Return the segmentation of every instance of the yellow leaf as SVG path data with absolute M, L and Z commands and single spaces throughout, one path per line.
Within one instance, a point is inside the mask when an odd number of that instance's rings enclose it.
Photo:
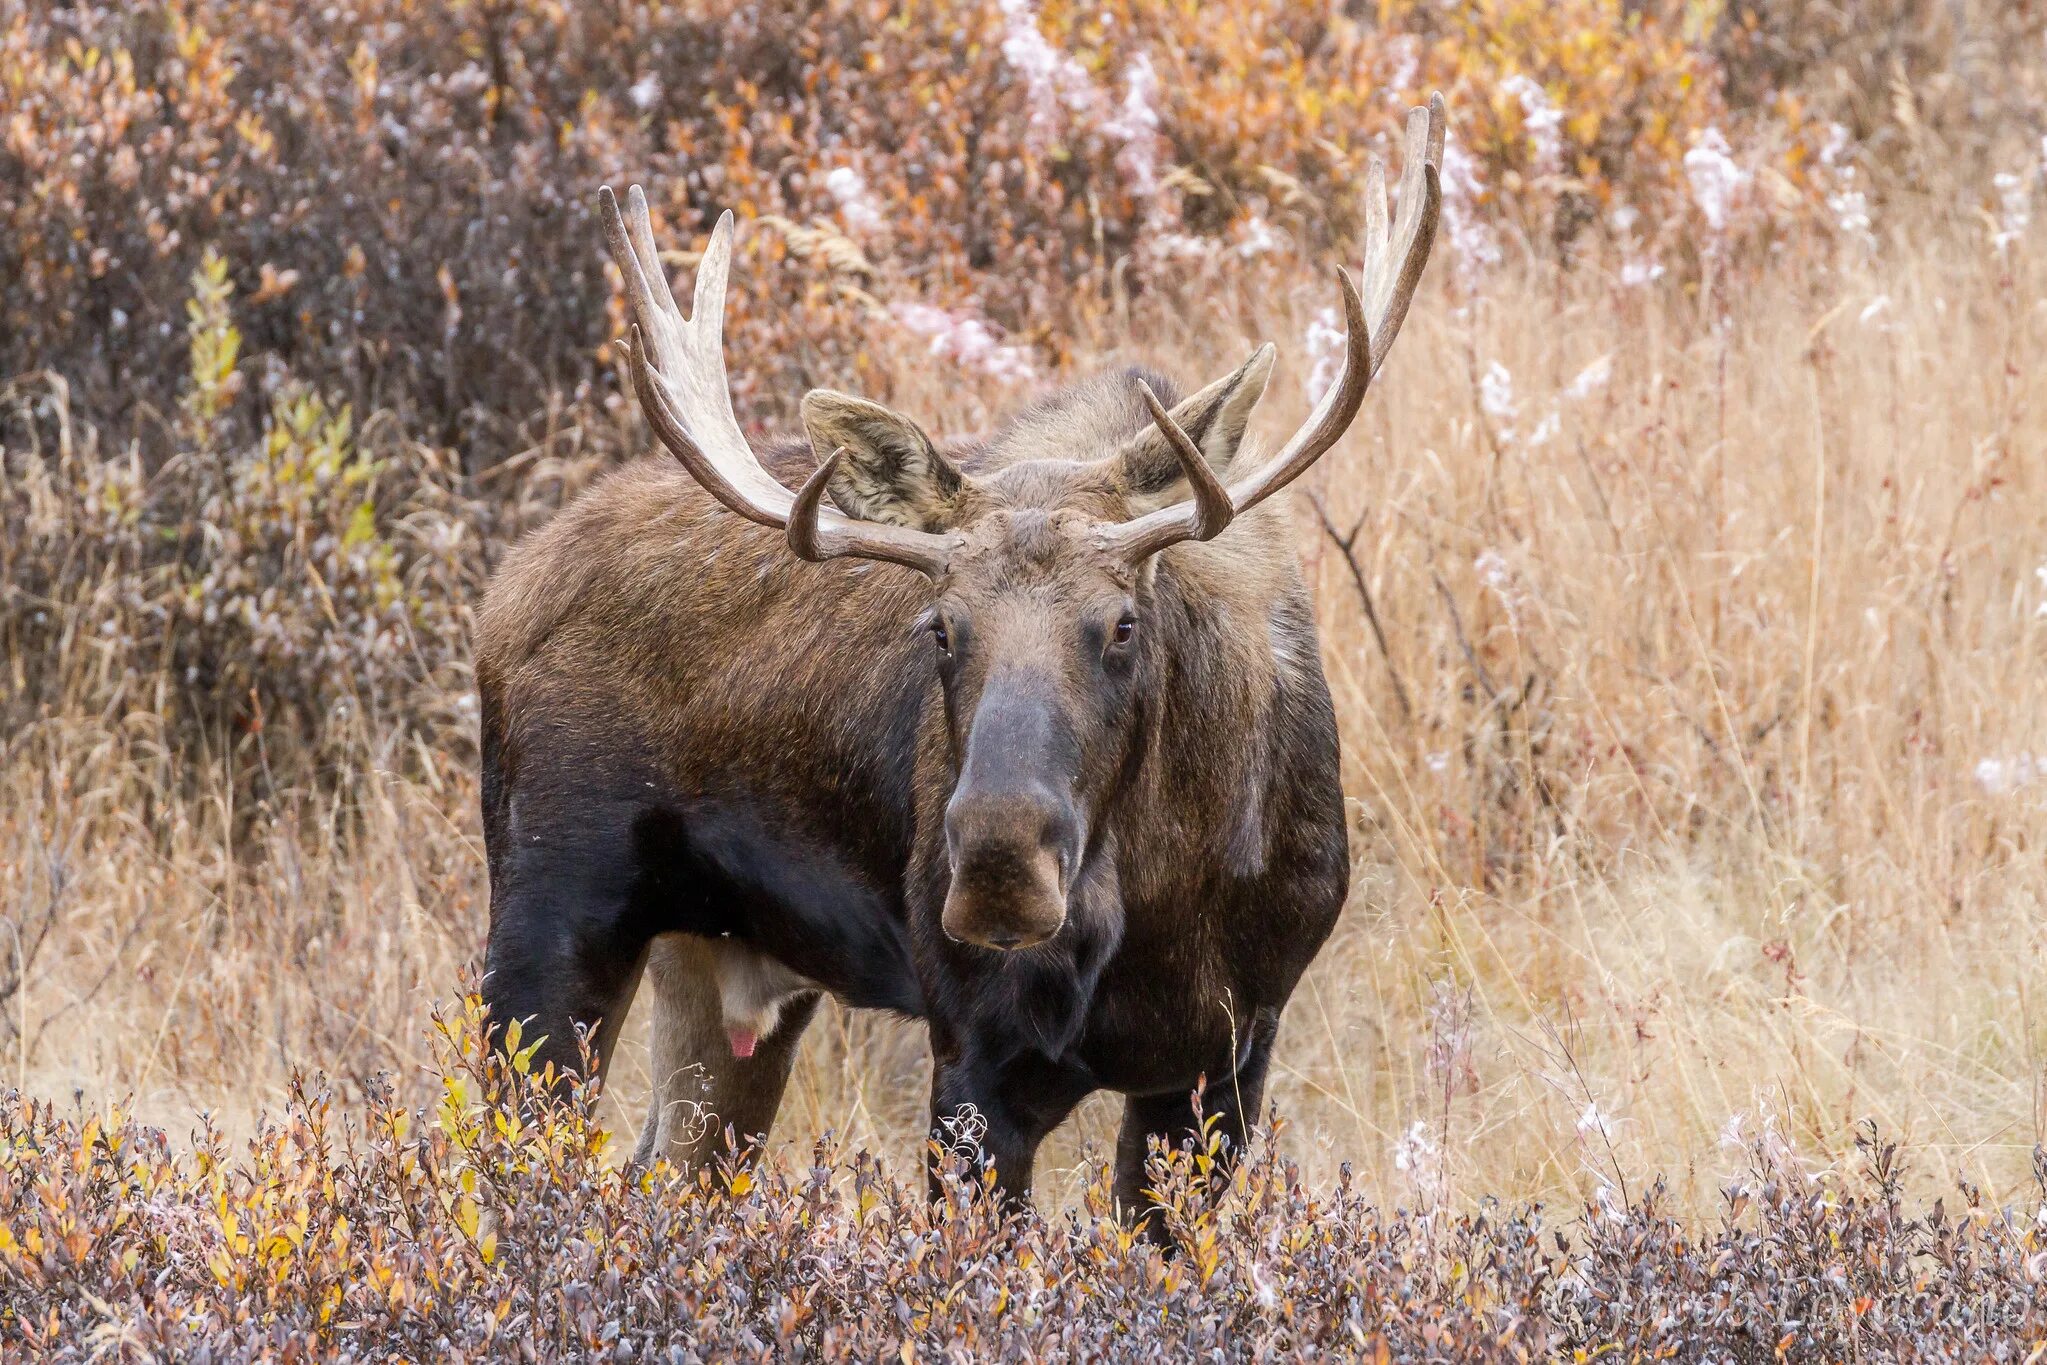
M 466 1238 L 475 1239 L 480 1221 L 478 1208 L 474 1200 L 465 1194 L 457 1198 L 454 1207 L 454 1216 L 458 1227 Z

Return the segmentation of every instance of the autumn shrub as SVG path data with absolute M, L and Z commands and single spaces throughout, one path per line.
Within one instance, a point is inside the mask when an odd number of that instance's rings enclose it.
M 618 1166 L 581 1090 L 555 1101 L 536 1090 L 526 1051 L 507 1060 L 482 1048 L 474 999 L 437 1023 L 440 1101 L 410 1110 L 381 1090 L 360 1115 L 343 1114 L 309 1081 L 240 1145 L 203 1123 L 189 1147 L 114 1110 L 66 1109 L 9 1092 L 0 1098 L 0 1346 L 45 1360 L 274 1359 L 1302 1359 L 2021 1359 L 2047 1345 L 2047 1217 L 1994 1208 L 1964 1188 L 1954 1210 L 1905 1208 L 1897 1150 L 1869 1134 L 1855 1170 L 1815 1174 L 1770 1129 L 1752 1136 L 1717 1225 L 1695 1230 L 1671 1216 L 1657 1187 L 1557 1217 L 1541 1209 L 1382 1210 L 1342 1180 L 1311 1189 L 1267 1132 L 1218 1185 L 1221 1138 L 1151 1156 L 1147 1199 L 1160 1211 L 1171 1248 L 1137 1237 L 1095 1160 L 1081 1206 L 1064 1216 L 1008 1211 L 993 1197 L 970 1142 L 934 1144 L 937 1186 L 821 1140 L 807 1162 L 726 1160 L 688 1172 Z
M 1840 122 L 1858 148 L 1919 178 L 1933 172 L 1940 190 L 1954 188 L 1954 172 L 1980 177 L 1985 154 L 2001 154 L 2010 140 L 2038 141 L 2038 111 L 2047 76 L 2037 56 L 2047 38 L 2047 7 L 2034 0 L 1860 0 L 1854 4 L 1817 3 L 1813 0 L 1713 0 L 1697 7 L 1697 30 L 1705 33 L 1730 103 L 1766 102 L 1789 94 L 1821 118 Z
M 606 343 L 622 317 L 601 260 L 591 195 L 601 181 L 644 179 L 678 244 L 690 243 L 727 206 L 748 221 L 732 308 L 742 411 L 772 417 L 824 380 L 888 388 L 871 346 L 875 333 L 905 334 L 1017 380 L 1060 367 L 1075 341 L 1137 294 L 1177 294 L 1223 259 L 1328 257 L 1355 235 L 1363 171 L 1411 102 L 1445 89 L 1455 131 L 1446 177 L 1453 240 L 1464 255 L 1599 237 L 1676 249 L 1689 230 L 1765 239 L 1803 222 L 1828 189 L 1808 173 L 1826 130 L 1787 119 L 1769 97 L 1730 107 L 1706 35 L 1680 5 L 1500 0 L 1451 9 L 1404 0 L 1352 12 L 1271 0 L 1212 8 L 1149 0 L 1091 6 L 1000 0 L 890 7 L 873 0 L 813 0 L 801 6 L 515 3 L 444 5 L 368 0 L 316 7 L 223 0 L 41 6 L 13 1 L 0 25 L 0 375 L 55 370 L 118 446 L 139 434 L 145 461 L 167 459 L 160 423 L 182 378 L 184 285 L 209 251 L 228 264 L 249 349 L 359 413 L 392 409 L 412 432 L 483 468 L 567 423 L 560 405 L 613 386 Z M 252 392 L 224 415 L 251 430 L 269 415 Z
M 167 457 L 159 464 L 99 446 L 99 433 L 73 418 L 70 387 L 56 374 L 29 375 L 2 394 L 27 440 L 0 458 L 0 647 L 21 664 L 0 682 L 0 715 L 13 739 L 50 714 L 143 712 L 160 717 L 173 745 L 225 756 L 261 792 L 311 776 L 306 766 L 346 755 L 369 729 L 467 741 L 467 721 L 439 700 L 459 693 L 464 665 L 462 599 L 477 584 L 475 534 L 484 513 L 458 493 L 442 453 L 413 441 L 358 431 L 350 409 L 287 377 L 273 385 L 261 423 L 245 433 L 225 417 L 246 379 L 231 284 L 223 260 L 208 252 L 193 279 L 185 338 L 188 368 L 164 432 Z

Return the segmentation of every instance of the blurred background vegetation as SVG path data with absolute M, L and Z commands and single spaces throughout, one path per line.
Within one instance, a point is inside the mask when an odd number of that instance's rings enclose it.
M 10 2 L 0 14 L 0 357 L 6 588 L 0 712 L 13 726 L 57 703 L 143 705 L 172 719 L 171 741 L 243 754 L 237 782 L 298 781 L 336 715 L 370 705 L 382 727 L 413 722 L 462 657 L 460 611 L 487 554 L 560 491 L 552 462 L 616 458 L 636 447 L 608 343 L 623 316 L 592 208 L 598 183 L 645 181 L 673 244 L 694 243 L 727 205 L 746 223 L 730 330 L 741 413 L 771 423 L 826 382 L 892 397 L 891 338 L 924 339 L 997 404 L 1214 286 L 1232 262 L 1334 260 L 1355 231 L 1365 160 L 1386 153 L 1401 110 L 1442 88 L 1454 112 L 1447 268 L 1466 277 L 1509 253 L 1680 280 L 1875 230 L 1897 198 L 1961 196 L 1974 212 L 1997 158 L 2037 148 L 2042 62 L 2041 6 L 2026 3 L 1560 0 L 1199 6 L 1173 1 L 761 5 L 350 0 L 318 7 L 205 0 L 146 6 Z

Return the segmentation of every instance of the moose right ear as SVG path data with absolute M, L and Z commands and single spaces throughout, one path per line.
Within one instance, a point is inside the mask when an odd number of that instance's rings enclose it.
M 820 464 L 837 448 L 846 451 L 826 488 L 833 502 L 850 517 L 934 532 L 948 528 L 965 479 L 958 467 L 946 458 L 915 422 L 883 406 L 831 390 L 811 390 L 801 402 L 801 418 Z
M 1173 406 L 1169 414 L 1196 444 L 1206 462 L 1219 476 L 1227 473 L 1242 442 L 1252 411 L 1263 393 L 1272 370 L 1275 348 L 1266 342 L 1235 370 Z M 1185 480 L 1183 468 L 1158 428 L 1148 423 L 1117 453 L 1126 487 L 1141 501 L 1171 493 L 1184 496 Z

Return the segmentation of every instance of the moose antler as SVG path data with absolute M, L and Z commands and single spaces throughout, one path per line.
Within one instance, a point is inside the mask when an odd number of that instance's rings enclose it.
M 896 562 L 938 577 L 957 542 L 956 537 L 848 517 L 821 505 L 821 493 L 840 452 L 813 474 L 800 495 L 793 494 L 759 463 L 734 416 L 722 349 L 722 324 L 733 228 L 731 212 L 721 215 L 697 269 L 691 318 L 683 319 L 659 261 L 644 195 L 637 184 L 629 188 L 625 216 L 609 186 L 599 190 L 609 248 L 623 276 L 633 316 L 629 361 L 637 396 L 657 436 L 703 487 L 729 509 L 760 524 L 784 530 L 792 551 L 810 561 L 849 556 Z
M 1408 115 L 1398 221 L 1389 235 L 1384 166 L 1374 157 L 1367 175 L 1365 245 L 1361 288 L 1339 267 L 1338 278 L 1347 333 L 1343 373 L 1322 397 L 1302 427 L 1262 466 L 1224 489 L 1217 488 L 1195 444 L 1148 391 L 1144 395 L 1153 420 L 1188 473 L 1195 497 L 1103 529 L 1104 540 L 1135 563 L 1175 543 L 1213 538 L 1234 518 L 1292 482 L 1334 445 L 1355 418 L 1371 380 L 1384 361 L 1403 322 L 1431 249 L 1441 209 L 1440 168 L 1445 128 L 1443 100 L 1440 93 Z

